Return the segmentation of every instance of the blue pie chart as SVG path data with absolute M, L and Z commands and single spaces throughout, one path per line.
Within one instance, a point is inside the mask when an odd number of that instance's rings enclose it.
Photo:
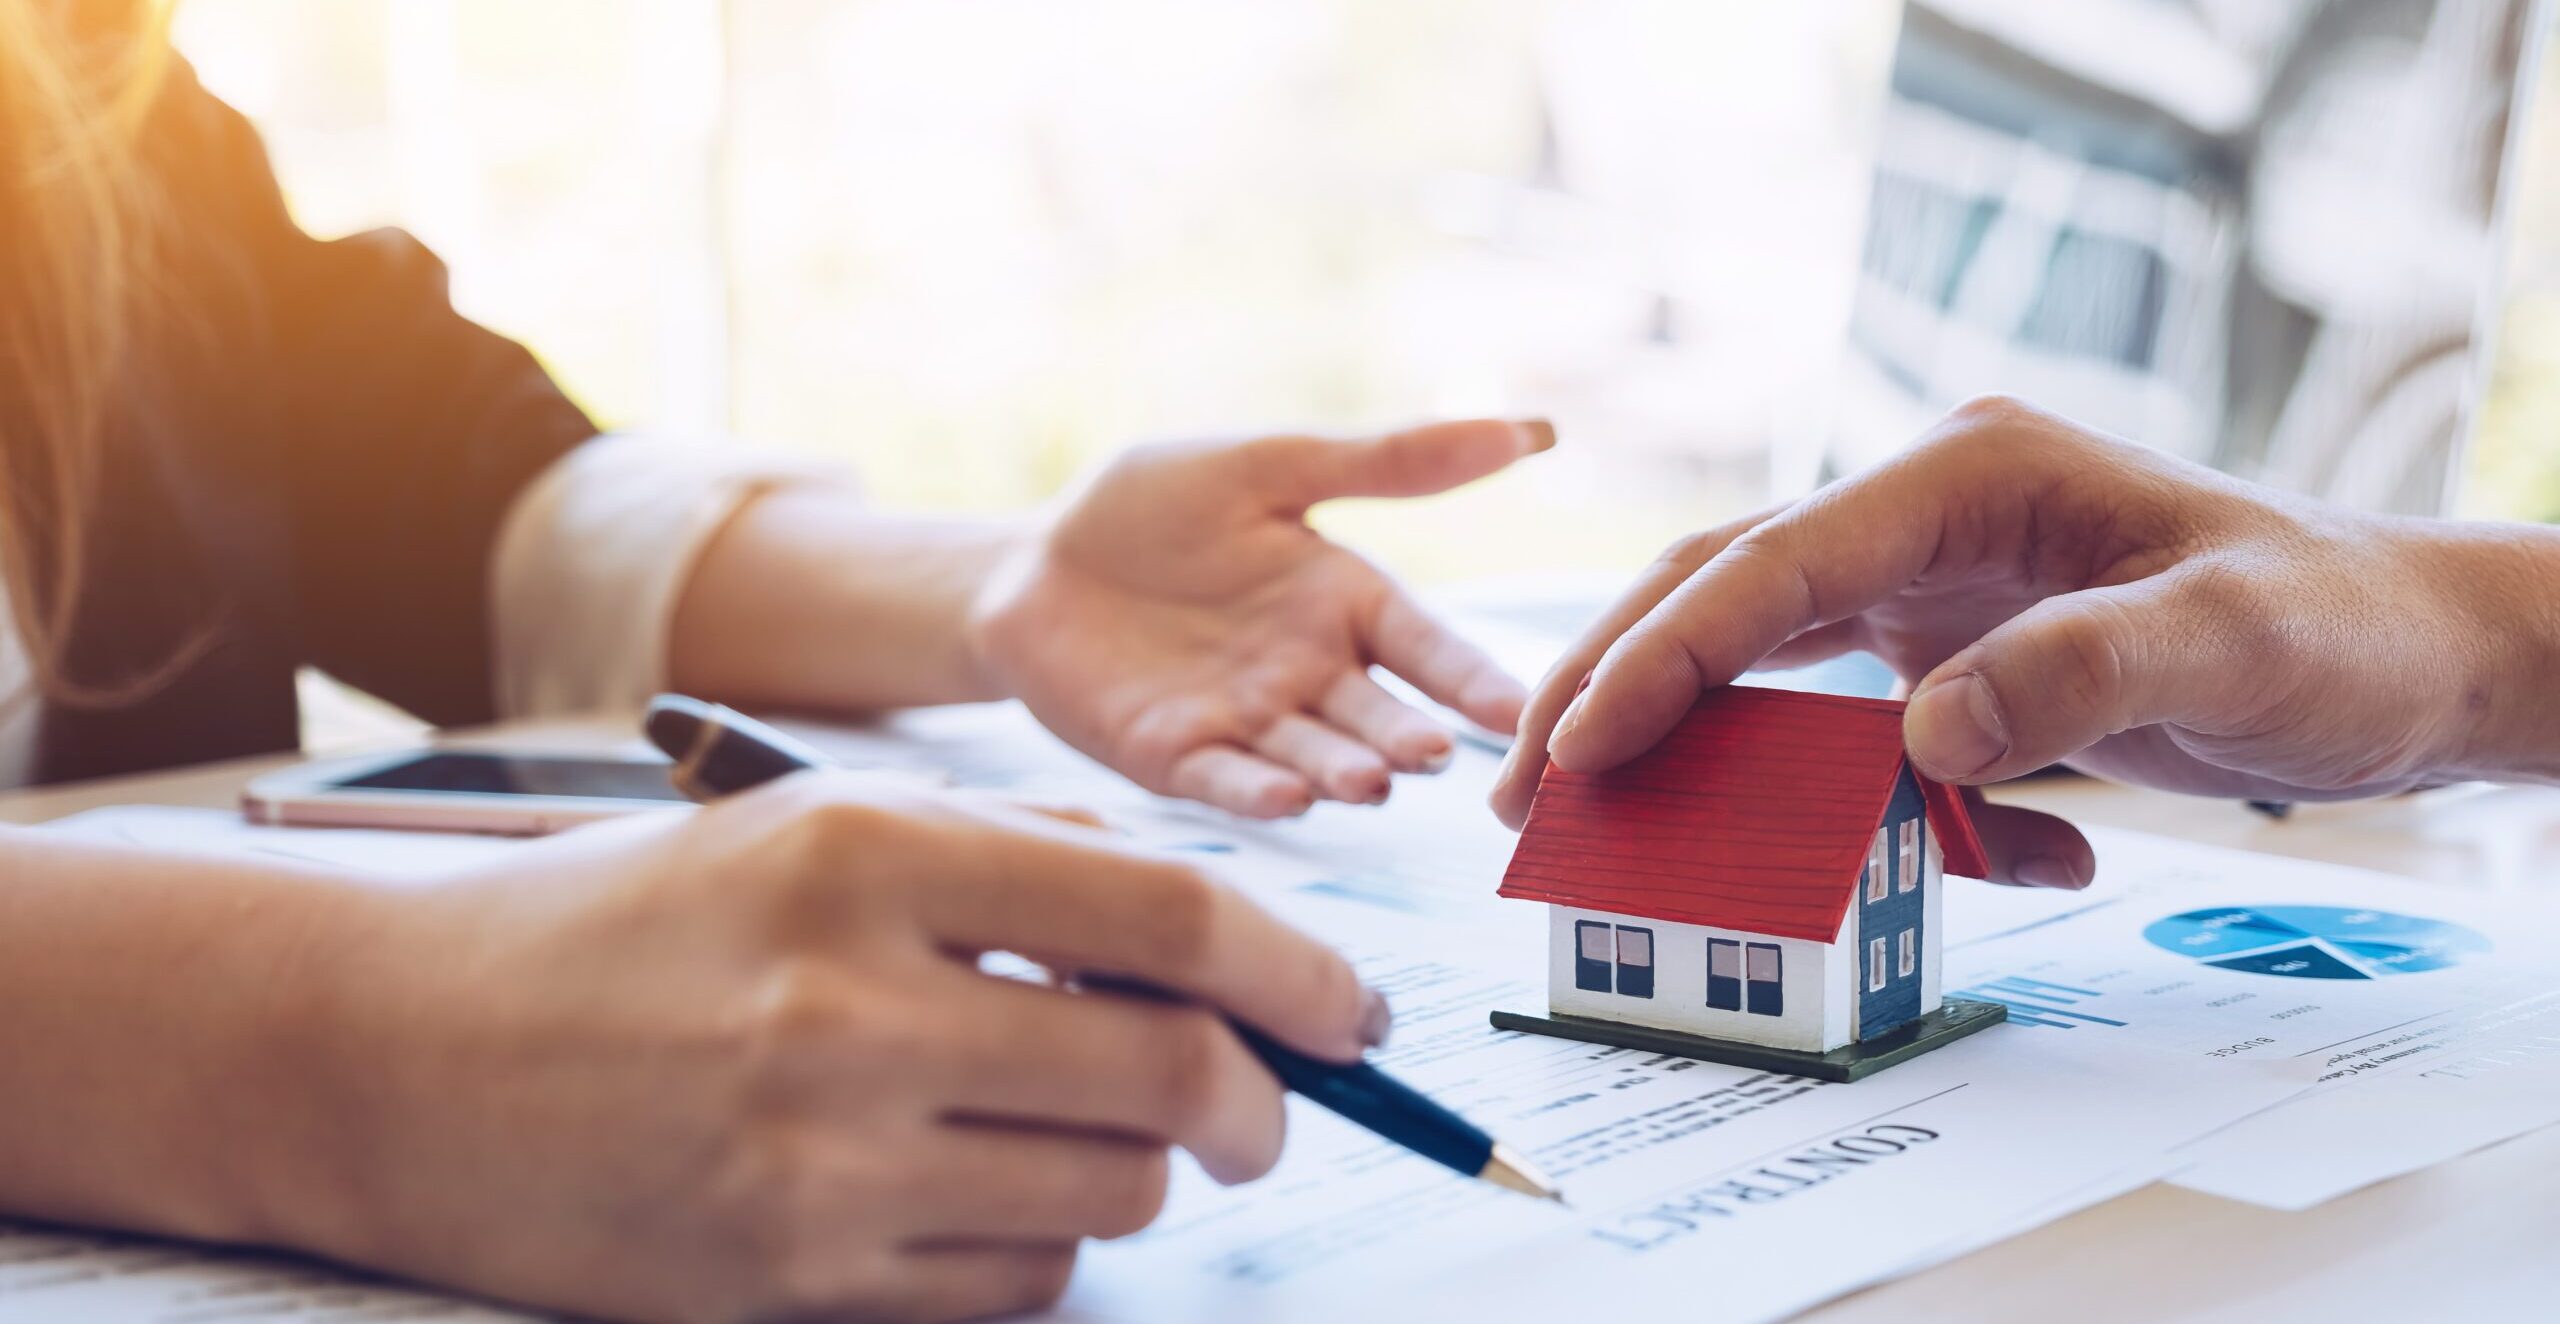
M 2146 927 L 2142 936 L 2153 945 L 2217 968 L 2255 974 L 2308 979 L 2373 979 L 2444 969 L 2492 949 L 2489 939 L 2474 929 L 2445 921 L 2365 908 L 2283 905 L 2200 909 L 2169 916 Z

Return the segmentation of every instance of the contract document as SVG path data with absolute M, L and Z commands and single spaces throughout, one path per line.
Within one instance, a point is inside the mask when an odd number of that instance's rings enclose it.
M 1434 921 L 1344 913 L 1352 904 L 1323 896 L 1273 902 L 1287 918 L 1338 941 L 1396 1005 L 1397 1037 L 1376 1060 L 1517 1147 L 1565 1189 L 1573 1207 L 1559 1210 L 1449 1175 L 1294 1100 L 1290 1146 L 1280 1168 L 1262 1183 L 1228 1192 L 1187 1171 L 1163 1220 L 1137 1238 L 1093 1248 L 1067 1301 L 1067 1317 L 1134 1321 L 1411 1318 L 1418 1300 L 1445 1317 L 1529 1321 L 1594 1308 L 1685 1309 L 1718 1320 L 1773 1319 L 1928 1261 L 1954 1237 L 2014 1227 L 2157 1176 L 2166 1152 L 2196 1135 L 2300 1091 L 2311 1071 L 2274 1060 L 2230 1064 L 2206 1077 L 2176 1070 L 2188 1046 L 2173 1039 L 2130 1044 L 2047 1037 L 2001 1027 L 1854 1084 L 1840 1085 L 1487 1028 L 1487 1007 L 1544 1005 L 1537 922 L 1454 929 Z M 2025 940 L 1986 943 L 1984 971 L 2002 974 L 2038 958 Z
M 1985 1244 L 2163 1177 L 2262 1204 L 2304 1204 L 2554 1120 L 2560 975 L 2536 956 L 2548 909 L 2358 871 L 2100 832 L 2101 884 L 2084 894 L 2057 894 L 1950 883 L 1944 975 L 1949 993 L 2007 1002 L 2010 1022 L 1850 1086 L 1490 1029 L 1488 1010 L 1544 1006 L 1544 919 L 1539 907 L 1491 897 L 1511 840 L 1480 807 L 1493 760 L 1471 749 L 1440 779 L 1404 779 L 1384 811 L 1328 806 L 1291 825 L 1257 825 L 1144 796 L 1054 745 L 1012 707 L 917 713 L 866 731 L 801 733 L 863 764 L 933 768 L 957 783 L 1094 805 L 1133 846 L 1189 855 L 1348 954 L 1392 1000 L 1398 1024 L 1380 1062 L 1519 1148 L 1567 1189 L 1566 1210 L 1459 1179 L 1295 1100 L 1285 1160 L 1264 1182 L 1222 1190 L 1182 1163 L 1165 1217 L 1141 1236 L 1090 1248 L 1059 1317 L 1094 1321 L 1415 1318 L 1539 1321 L 1623 1306 L 1722 1320 L 1771 1319 Z M 0 1321 L 502 1320 L 525 1316 L 272 1259 L 32 1228 L 0 1232 Z M 58 829 L 155 847 L 291 855 L 415 887 L 518 843 L 487 839 L 259 828 L 207 811 L 134 808 L 83 814 Z

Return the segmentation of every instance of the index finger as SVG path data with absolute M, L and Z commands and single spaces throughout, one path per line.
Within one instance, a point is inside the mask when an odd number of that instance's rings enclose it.
M 1345 959 L 1185 862 L 1126 851 L 1097 833 L 1025 815 L 983 812 L 945 827 L 957 837 L 942 854 L 954 866 L 918 891 L 922 921 L 939 941 L 964 949 L 1009 951 L 1054 968 L 1128 976 L 1233 1013 L 1299 1050 L 1346 1062 L 1384 1041 L 1389 1013 L 1383 998 L 1363 984 Z
M 1652 747 L 1708 689 L 1728 683 L 1796 635 L 1853 615 L 1911 583 L 1935 556 L 1943 526 L 1943 506 L 1930 495 L 1932 455 L 1923 451 L 1824 489 L 1733 540 L 1679 585 L 1610 647 L 1592 672 L 1591 686 L 1565 710 L 1547 749 L 1558 766 L 1584 773 L 1613 767 Z
M 1487 476 L 1528 455 L 1544 452 L 1555 444 L 1555 429 L 1545 419 L 1511 420 L 1486 418 L 1432 423 L 1370 437 L 1349 440 L 1298 434 L 1264 438 L 1237 446 L 1232 455 L 1246 467 L 1245 485 L 1282 511 L 1302 511 L 1318 502 L 1347 497 L 1412 497 L 1438 493 Z
M 1777 514 L 1780 508 L 1771 508 L 1714 530 L 1678 541 L 1668 549 L 1557 659 L 1521 710 L 1514 741 L 1500 768 L 1489 801 L 1498 818 L 1516 830 L 1525 822 L 1531 801 L 1547 761 L 1547 744 L 1556 724 L 1608 649 L 1629 629 L 1646 616 L 1705 561 L 1746 530 Z

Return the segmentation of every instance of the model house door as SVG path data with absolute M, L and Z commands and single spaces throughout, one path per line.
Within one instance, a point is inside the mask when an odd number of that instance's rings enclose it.
M 1857 1039 L 1868 1040 L 1907 1024 L 1919 1015 L 1924 914 L 1923 879 L 1925 820 L 1915 802 L 1907 814 L 1889 822 L 1874 835 L 1857 903 L 1860 917 L 1856 987 L 1859 991 Z

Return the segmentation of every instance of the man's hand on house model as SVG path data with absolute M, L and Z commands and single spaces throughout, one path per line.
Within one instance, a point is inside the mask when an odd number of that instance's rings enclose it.
M 2476 776 L 2560 776 L 2560 706 L 2544 699 L 2560 645 L 2560 533 L 2536 527 L 2420 520 L 2353 513 L 2269 490 L 2097 433 L 2005 397 L 1961 405 L 1913 450 L 1804 499 L 1679 541 L 1567 652 L 1534 693 L 1492 799 L 1498 815 L 1517 827 L 1547 762 L 1586 773 L 1618 765 L 1651 747 L 1704 692 L 1756 667 L 1797 666 L 1858 649 L 1883 657 L 1912 690 L 1904 731 L 1911 759 L 1926 776 L 1971 787 L 2063 762 L 2097 775 L 2194 794 L 2283 800 L 2361 797 Z M 1995 804 L 1976 811 L 1995 881 L 2083 887 L 2095 872 L 2088 842 L 2059 818 Z

